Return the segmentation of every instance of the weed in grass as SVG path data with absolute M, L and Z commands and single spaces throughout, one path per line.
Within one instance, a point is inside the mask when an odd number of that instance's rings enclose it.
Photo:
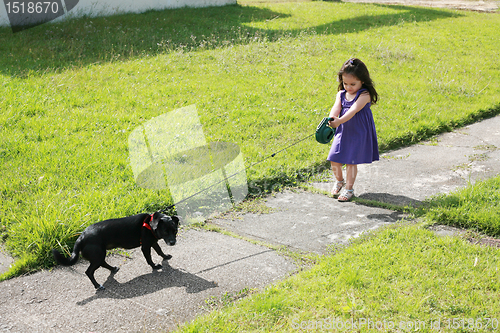
M 217 218 L 228 219 L 234 220 L 235 219 L 242 219 L 242 214 L 250 213 L 255 214 L 268 214 L 277 211 L 277 209 L 267 206 L 265 198 L 261 197 L 254 198 L 250 198 L 241 202 L 236 205 L 231 209 L 217 216 Z
M 420 143 L 423 144 L 431 146 L 437 146 L 439 143 L 439 138 L 438 140 L 437 136 L 433 136 L 435 137 L 431 137 L 427 142 Z
M 205 300 L 206 305 L 203 309 L 210 311 L 223 309 L 224 308 L 236 301 L 246 297 L 256 292 L 256 289 L 245 288 L 235 293 L 229 292 L 224 293 L 221 297 L 212 296 Z
M 473 147 L 476 150 L 480 150 L 492 152 L 490 151 L 496 151 L 498 148 L 496 146 L 489 144 L 483 144 L 485 145 L 480 145 Z
M 469 156 L 469 162 L 484 161 L 485 161 L 490 158 L 488 154 L 484 153 L 480 154 L 474 154 Z
M 407 159 L 411 154 L 409 153 L 405 155 L 399 155 L 395 156 L 389 155 L 383 155 L 382 158 L 392 160 L 400 160 Z
M 480 154 L 473 154 L 468 156 L 468 162 L 463 163 L 452 168 L 452 171 L 459 173 L 463 179 L 464 178 L 467 181 L 464 176 L 463 176 L 461 171 L 466 170 L 470 170 L 474 167 L 474 162 L 481 161 L 485 161 L 489 159 L 491 157 L 486 153 L 482 153 Z
M 126 258 L 131 258 L 131 256 L 129 252 L 122 249 L 112 249 L 114 250 L 109 250 L 107 253 L 108 256 L 110 254 L 122 256 Z

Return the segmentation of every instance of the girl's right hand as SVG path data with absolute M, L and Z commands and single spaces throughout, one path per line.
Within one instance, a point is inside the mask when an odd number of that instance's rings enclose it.
M 339 122 L 334 123 L 336 122 L 334 121 L 339 119 L 340 118 L 333 116 L 329 118 L 329 122 L 328 123 L 331 128 L 335 128 L 339 126 L 340 125 Z

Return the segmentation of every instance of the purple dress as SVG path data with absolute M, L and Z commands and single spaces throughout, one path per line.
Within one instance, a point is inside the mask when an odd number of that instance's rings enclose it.
M 379 160 L 378 144 L 373 116 L 370 107 L 371 103 L 368 103 L 348 121 L 338 126 L 334 138 L 327 160 L 343 164 L 356 164 L 371 163 Z M 363 88 L 357 92 L 355 98 L 351 101 L 347 101 L 345 90 L 341 92 L 341 101 L 342 109 L 339 117 L 344 115 L 359 97 L 360 93 L 367 90 Z

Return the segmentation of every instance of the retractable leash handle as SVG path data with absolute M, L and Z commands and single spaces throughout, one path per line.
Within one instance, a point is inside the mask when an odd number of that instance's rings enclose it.
M 328 144 L 333 138 L 335 134 L 335 129 L 330 127 L 328 124 L 329 120 L 330 121 L 335 119 L 330 117 L 324 117 L 320 123 L 317 127 L 315 135 L 317 141 L 322 144 Z

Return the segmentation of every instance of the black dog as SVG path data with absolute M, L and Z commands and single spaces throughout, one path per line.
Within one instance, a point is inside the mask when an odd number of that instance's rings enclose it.
M 54 249 L 52 252 L 56 261 L 61 264 L 67 266 L 75 264 L 78 261 L 80 250 L 83 257 L 90 261 L 90 265 L 85 272 L 97 290 L 105 289 L 94 279 L 94 272 L 101 266 L 108 269 L 112 272 L 117 272 L 119 268 L 110 266 L 105 260 L 106 250 L 117 248 L 132 249 L 140 246 L 148 264 L 154 269 L 158 269 L 162 267 L 161 265 L 155 265 L 151 258 L 151 246 L 162 257 L 167 260 L 172 257 L 169 255 L 165 255 L 157 243 L 159 239 L 163 239 L 167 244 L 171 246 L 175 245 L 179 222 L 179 219 L 175 216 L 168 216 L 161 213 L 157 212 L 153 214 L 140 214 L 133 216 L 123 218 L 106 220 L 91 225 L 85 229 L 76 241 L 72 254 L 70 258 L 65 258 L 61 253 Z

